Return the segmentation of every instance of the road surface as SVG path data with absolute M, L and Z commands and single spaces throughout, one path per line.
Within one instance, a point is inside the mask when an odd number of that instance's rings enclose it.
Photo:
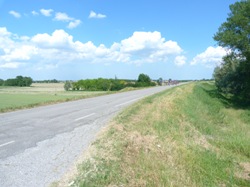
M 83 151 L 95 140 L 95 136 L 100 129 L 118 112 L 123 108 L 146 96 L 165 90 L 170 87 L 156 87 L 152 88 L 109 95 L 69 102 L 13 112 L 0 114 L 0 186 L 3 187 L 30 187 L 49 186 L 51 182 L 59 180 Z

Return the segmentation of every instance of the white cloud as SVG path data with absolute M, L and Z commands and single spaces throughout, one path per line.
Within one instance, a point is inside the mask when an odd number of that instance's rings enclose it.
M 40 9 L 41 14 L 47 17 L 50 17 L 52 15 L 53 9 Z
M 210 46 L 203 52 L 194 57 L 190 64 L 193 65 L 199 64 L 206 65 L 204 66 L 211 68 L 209 67 L 214 67 L 222 62 L 222 57 L 228 54 L 228 51 L 226 49 L 219 46 L 217 47 L 212 47 Z
M 45 33 L 41 34 L 37 34 L 31 37 L 23 36 L 12 37 L 12 33 L 8 32 L 6 28 L 0 28 L 0 49 L 5 49 L 0 52 L 0 68 L 13 67 L 11 68 L 18 67 L 21 63 L 46 69 L 48 65 L 55 68 L 59 67 L 61 63 L 100 63 L 104 64 L 121 63 L 127 63 L 139 65 L 145 63 L 166 62 L 171 60 L 168 59 L 175 59 L 175 63 L 178 65 L 182 65 L 186 61 L 185 57 L 181 55 L 182 51 L 181 47 L 175 42 L 171 40 L 167 41 L 162 37 L 160 32 L 134 32 L 132 36 L 119 42 L 115 42 L 109 48 L 103 44 L 96 46 L 93 42 L 89 41 L 84 43 L 80 41 L 74 41 L 73 36 L 62 30 L 56 30 L 51 34 Z M 14 63 L 11 62 L 18 62 L 20 64 Z
M 68 25 L 67 28 L 71 29 L 75 28 L 81 24 L 81 20 L 73 20 L 75 21 L 71 21 Z
M 22 36 L 21 35 L 20 40 L 25 41 L 27 41 L 31 38 L 27 36 Z
M 55 16 L 55 20 L 58 21 L 65 21 L 67 22 L 73 20 L 75 19 L 70 17 L 65 13 L 59 12 L 57 12 Z
M 37 53 L 37 51 L 36 47 L 29 45 L 22 45 L 20 46 L 15 48 L 8 52 L 3 56 L 1 56 L 1 59 L 5 61 L 6 62 L 10 62 L 14 60 L 14 61 L 18 60 L 19 61 L 23 61 L 30 60 L 32 56 L 33 55 Z
M 10 14 L 16 18 L 20 18 L 21 16 L 21 14 L 15 11 L 11 10 L 10 12 L 9 10 L 9 14 Z
M 174 63 L 178 66 L 182 66 L 182 65 L 186 64 L 186 57 L 184 56 L 177 56 L 175 59 Z
M 0 26 L 0 49 L 3 49 L 0 53 L 0 68 L 8 68 L 12 69 L 20 67 L 20 66 L 25 64 L 25 62 L 28 62 L 33 59 L 33 58 L 36 54 L 36 47 L 30 44 L 29 39 L 29 37 L 25 36 L 20 36 L 20 37 L 7 31 L 6 27 L 1 28 Z
M 89 18 L 95 18 L 100 19 L 108 17 L 107 16 L 103 14 L 97 13 L 99 14 L 95 13 L 97 12 L 91 11 L 89 15 Z
M 31 13 L 33 14 L 31 15 L 37 16 L 35 15 L 39 15 L 39 13 L 33 10 Z
M 4 52 L 8 52 L 10 48 L 14 46 L 14 41 L 12 39 L 12 34 L 9 32 L 8 31 L 5 27 L 0 27 L 0 50 L 1 48 Z
M 156 31 L 154 32 L 134 32 L 132 36 L 128 38 L 121 41 L 121 47 L 122 51 L 126 52 L 130 52 L 145 51 L 155 52 L 156 50 L 158 53 L 165 54 L 178 54 L 183 50 L 178 46 L 177 42 L 171 41 L 172 40 L 166 41 L 165 42 L 165 38 L 162 38 L 161 33 Z
M 59 12 L 57 12 L 55 16 L 54 20 L 58 21 L 69 22 L 67 26 L 67 28 L 72 29 L 76 28 L 78 26 L 81 24 L 81 20 L 77 19 L 74 18 L 69 16 L 65 13 Z
M 165 38 L 162 37 L 160 32 L 154 31 L 156 32 L 134 32 L 132 36 L 128 38 L 121 41 L 120 48 L 121 52 L 131 57 L 130 59 L 131 61 L 136 60 L 133 62 L 137 63 L 150 62 L 163 61 L 167 61 L 168 57 L 180 54 L 182 51 L 181 47 L 175 42 L 170 40 L 165 42 Z
M 23 63 L 15 62 L 7 62 L 9 63 L 0 64 L 0 68 L 12 69 L 16 69 L 20 67 L 20 65 L 24 64 Z
M 57 48 L 61 49 L 66 48 L 70 48 L 73 43 L 73 36 L 70 35 L 63 30 L 56 30 L 51 34 L 53 35 L 50 35 L 46 33 L 42 34 L 38 34 L 33 37 L 32 37 L 31 41 L 35 44 L 40 48 Z
M 10 31 L 9 33 L 6 27 L 0 27 L 0 37 L 7 37 L 5 36 L 9 37 L 11 35 Z

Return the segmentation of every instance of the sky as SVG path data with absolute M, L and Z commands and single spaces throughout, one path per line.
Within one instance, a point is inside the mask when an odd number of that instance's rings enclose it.
M 229 5 L 234 4 L 237 0 L 69 0 L 0 0 L 0 79 L 14 78 L 19 75 L 28 76 L 35 80 L 55 79 L 60 80 L 73 80 L 99 78 L 137 79 L 140 73 L 148 74 L 152 79 L 176 79 L 180 80 L 189 79 L 211 79 L 214 68 L 220 64 L 227 50 L 217 45 L 213 38 L 221 24 L 225 22 L 230 12 Z

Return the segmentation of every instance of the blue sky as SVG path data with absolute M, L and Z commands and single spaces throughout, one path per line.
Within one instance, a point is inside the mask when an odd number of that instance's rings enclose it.
M 147 74 L 153 79 L 161 78 L 166 79 L 194 79 L 211 78 L 214 67 L 220 63 L 222 58 L 226 53 L 226 49 L 220 48 L 212 38 L 217 31 L 220 25 L 225 22 L 229 12 L 229 5 L 235 3 L 236 0 L 130 0 L 22 0 L 0 0 L 0 78 L 5 79 L 20 75 L 29 76 L 36 80 L 50 79 L 73 80 L 102 77 L 107 78 L 136 79 L 141 72 Z

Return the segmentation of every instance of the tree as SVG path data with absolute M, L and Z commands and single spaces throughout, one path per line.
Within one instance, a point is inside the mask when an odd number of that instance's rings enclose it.
M 225 56 L 223 59 L 224 63 L 223 66 L 219 67 L 216 67 L 214 71 L 214 77 L 216 85 L 221 92 L 225 93 L 229 93 L 236 94 L 240 93 L 242 89 L 244 89 L 244 83 L 243 79 L 244 79 L 243 75 L 240 70 L 241 66 L 240 66 L 242 62 L 231 54 L 232 55 Z
M 248 0 L 243 0 L 245 1 L 237 2 L 234 4 L 230 5 L 230 8 L 231 12 L 228 17 L 226 22 L 221 25 L 218 31 L 215 35 L 214 38 L 218 43 L 221 46 L 226 47 L 230 49 L 234 52 L 239 52 L 239 55 L 241 55 L 249 58 L 250 46 L 249 40 L 250 38 L 249 33 L 250 35 L 250 1 Z
M 144 74 L 140 74 L 138 78 L 138 82 L 145 83 L 150 83 L 151 81 L 150 77 L 148 75 Z
M 68 90 L 72 89 L 72 85 L 70 81 L 66 81 L 64 85 L 64 89 L 67 91 L 70 91 Z
M 7 79 L 4 83 L 5 86 L 14 86 L 27 87 L 31 86 L 32 82 L 33 82 L 32 78 L 28 77 L 17 76 L 16 78 L 12 79 Z
M 23 82 L 24 82 L 23 86 L 31 86 L 32 82 L 33 82 L 32 78 L 28 77 L 23 77 Z
M 217 86 L 222 92 L 235 94 L 243 98 L 243 99 L 250 100 L 250 23 L 250 0 L 243 0 L 234 4 L 230 5 L 230 10 L 231 12 L 228 16 L 227 21 L 220 26 L 217 33 L 214 35 L 214 39 L 218 42 L 219 45 L 228 49 L 229 49 L 230 54 L 223 58 L 223 62 L 221 66 L 215 69 L 214 74 L 215 81 Z
M 3 86 L 4 84 L 4 80 L 2 79 L 0 79 L 0 86 Z
M 162 77 L 161 79 L 160 77 L 157 81 L 158 85 L 162 85 L 163 81 Z
M 138 77 L 138 79 L 135 85 L 135 87 L 146 87 L 151 86 L 155 86 L 157 85 L 153 82 L 151 82 L 151 80 L 149 76 L 145 74 L 140 74 Z

